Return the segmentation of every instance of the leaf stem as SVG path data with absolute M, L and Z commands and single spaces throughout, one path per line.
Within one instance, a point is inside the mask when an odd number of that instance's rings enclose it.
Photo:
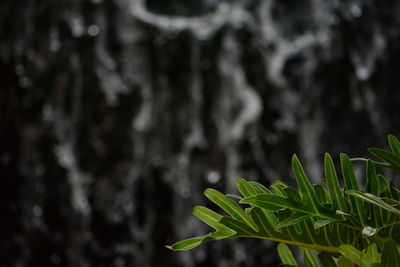
M 394 222 L 381 227 L 377 229 L 377 233 L 378 232 L 383 229 L 389 227 L 394 226 L 392 225 L 400 224 L 400 221 L 396 221 L 398 222 Z
M 334 253 L 339 253 L 338 249 L 336 247 L 322 246 L 320 245 L 303 243 L 295 241 L 286 240 L 277 238 L 256 236 L 237 236 L 235 237 L 244 238 L 256 238 L 260 239 L 267 240 L 284 243 L 286 244 L 304 247 L 307 248 L 315 249 L 316 250 L 329 252 Z

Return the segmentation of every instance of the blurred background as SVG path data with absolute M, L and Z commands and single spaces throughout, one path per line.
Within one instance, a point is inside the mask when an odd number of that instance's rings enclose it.
M 194 204 L 214 207 L 201 193 L 208 187 L 235 194 L 235 179 L 244 177 L 268 185 L 277 178 L 293 185 L 290 163 L 292 153 L 298 154 L 312 180 L 322 178 L 323 153 L 329 151 L 337 162 L 338 152 L 346 152 L 352 157 L 367 155 L 366 148 L 372 146 L 386 146 L 386 134 L 400 135 L 400 2 L 395 0 L 302 0 L 57 0 L 1 0 L 0 8 L 0 267 L 71 266 L 75 267 L 210 266 L 225 267 L 275 266 L 279 264 L 274 243 L 260 240 L 227 240 L 207 244 L 185 253 L 172 252 L 163 247 L 181 239 L 203 234 L 210 230 L 190 213 Z

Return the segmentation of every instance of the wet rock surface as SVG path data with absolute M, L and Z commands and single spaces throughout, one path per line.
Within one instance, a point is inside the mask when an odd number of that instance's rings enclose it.
M 313 180 L 320 179 L 323 153 L 329 150 L 337 160 L 339 151 L 354 156 L 366 156 L 366 147 L 384 145 L 387 133 L 400 134 L 400 76 L 397 72 L 400 68 L 400 2 L 394 1 L 224 1 L 211 0 L 195 1 L 124 0 L 24 1 L 5 0 L 0 3 L 0 224 L 0 266 L 255 266 L 276 266 L 278 262 L 273 243 L 257 240 L 229 240 L 208 244 L 187 253 L 172 253 L 163 246 L 187 237 L 202 234 L 210 230 L 190 215 L 193 205 L 211 205 L 201 194 L 205 188 L 212 187 L 228 192 L 235 192 L 235 179 L 243 177 L 267 184 L 278 178 L 293 184 L 289 161 L 292 152 L 299 156 Z

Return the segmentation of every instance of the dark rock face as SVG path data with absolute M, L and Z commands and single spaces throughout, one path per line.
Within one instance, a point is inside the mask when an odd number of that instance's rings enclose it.
M 400 2 L 396 1 L 224 1 L 212 0 L 195 1 L 131 0 L 18 1 L 6 0 L 0 3 L 0 222 L 0 266 L 228 266 L 274 266 L 278 263 L 272 243 L 256 240 L 230 240 L 212 243 L 187 253 L 172 253 L 163 247 L 185 237 L 206 233 L 208 229 L 192 217 L 190 210 L 193 205 L 208 205 L 201 193 L 207 186 L 234 193 L 234 179 L 242 177 L 257 180 L 268 185 L 272 179 L 280 178 L 292 184 L 289 162 L 292 153 L 297 153 L 313 179 L 321 178 L 322 153 L 329 150 L 335 157 L 340 152 L 363 157 L 366 147 L 383 144 L 387 133 L 400 134 L 400 60 Z

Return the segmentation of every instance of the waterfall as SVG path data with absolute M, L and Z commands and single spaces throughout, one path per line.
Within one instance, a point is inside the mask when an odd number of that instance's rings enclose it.
M 355 156 L 366 156 L 366 147 L 383 145 L 388 132 L 399 136 L 400 77 L 397 73 L 400 35 L 400 3 L 390 2 L 376 4 L 371 1 L 342 1 L 204 0 L 200 1 L 164 0 L 78 0 L 63 2 L 33 1 L 4 1 L 0 5 L 0 158 L 0 195 L 5 196 L 1 209 L 2 221 L 0 227 L 3 238 L 0 249 L 1 264 L 8 266 L 222 266 L 272 266 L 278 263 L 273 243 L 259 240 L 231 240 L 207 244 L 187 253 L 173 253 L 165 249 L 165 245 L 187 237 L 206 233 L 209 229 L 191 215 L 193 205 L 211 205 L 201 193 L 209 186 L 228 193 L 236 193 L 235 180 L 243 177 L 268 185 L 277 178 L 294 185 L 289 159 L 294 152 L 298 155 L 311 179 L 318 180 L 322 177 L 323 152 L 331 152 L 336 161 L 339 151 Z

